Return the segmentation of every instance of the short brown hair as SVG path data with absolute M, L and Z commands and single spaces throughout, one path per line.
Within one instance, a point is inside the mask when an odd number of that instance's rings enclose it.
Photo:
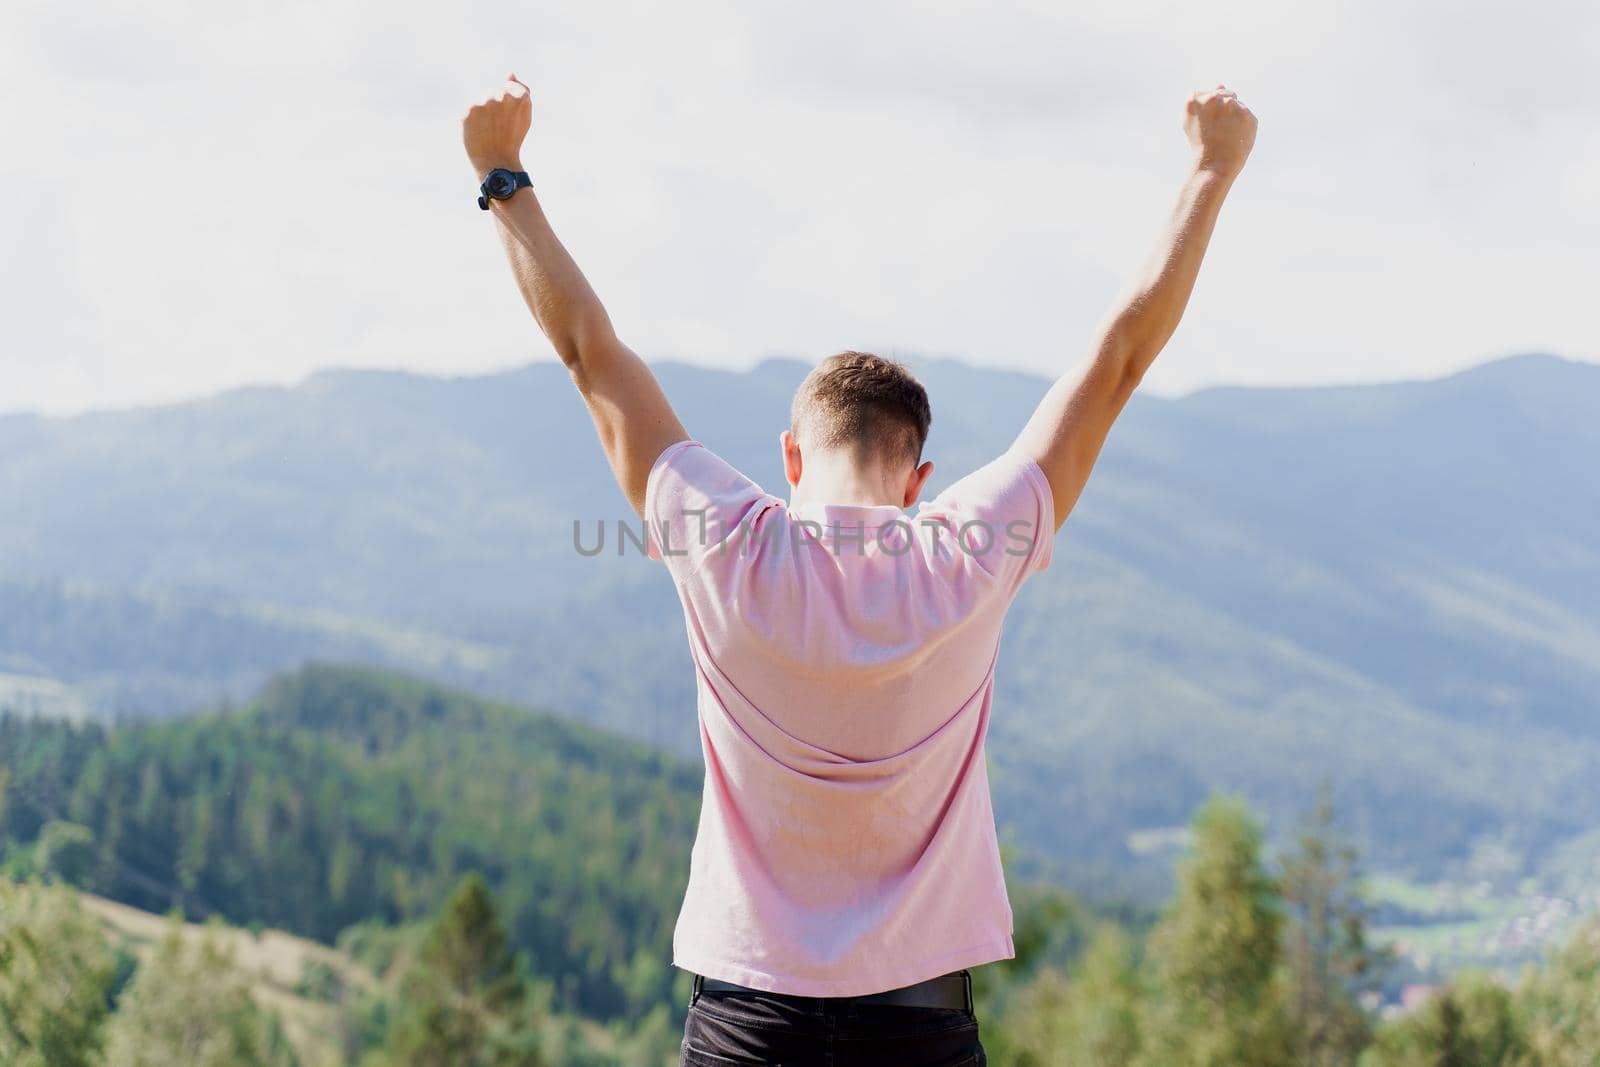
M 914 465 L 919 464 L 931 423 L 931 409 L 925 389 L 902 363 L 866 352 L 846 351 L 828 357 L 815 367 L 797 390 L 791 412 L 791 430 L 798 437 L 805 431 L 810 443 L 824 448 L 849 447 L 859 460 L 904 456 Z

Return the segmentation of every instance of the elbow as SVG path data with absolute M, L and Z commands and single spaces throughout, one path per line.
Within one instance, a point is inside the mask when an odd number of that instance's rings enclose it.
M 575 375 L 580 373 L 589 354 L 601 350 L 616 339 L 609 320 L 602 316 L 598 319 L 574 323 L 560 329 L 554 329 L 547 332 L 547 337 L 563 364 Z
M 582 363 L 582 347 L 574 336 L 563 334 L 551 334 L 548 338 L 558 357 L 570 372 L 576 373 L 580 371 Z
M 1150 362 L 1131 358 L 1123 362 L 1115 381 L 1115 397 L 1119 408 L 1127 403 L 1137 390 L 1142 381 L 1145 371 Z
M 1098 361 L 1103 370 L 1101 379 L 1118 409 L 1130 399 L 1141 383 L 1145 372 L 1153 361 L 1155 355 L 1140 338 L 1127 331 L 1113 329 L 1103 337 L 1100 344 Z

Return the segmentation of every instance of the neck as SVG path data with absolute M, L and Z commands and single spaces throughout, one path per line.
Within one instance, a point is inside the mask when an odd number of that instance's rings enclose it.
M 800 481 L 792 486 L 791 504 L 807 503 L 904 506 L 904 478 L 887 471 L 880 465 L 862 468 L 849 455 L 838 452 L 829 452 L 818 455 L 807 452 Z

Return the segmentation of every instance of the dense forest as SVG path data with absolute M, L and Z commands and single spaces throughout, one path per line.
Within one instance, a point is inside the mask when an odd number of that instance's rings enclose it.
M 254 705 L 240 710 L 114 729 L 0 717 L 4 860 L 13 875 L 48 875 L 140 908 L 277 927 L 329 942 L 360 921 L 399 923 L 432 913 L 466 871 L 480 872 L 496 889 L 512 938 L 547 974 L 562 975 L 561 1004 L 602 1018 L 627 1013 L 668 995 L 671 927 L 681 900 L 699 798 L 699 768 L 592 729 L 405 679 L 359 669 L 312 667 L 273 681 Z
M 699 769 L 658 752 L 563 720 L 368 669 L 316 666 L 276 679 L 251 706 L 163 722 L 114 727 L 0 716 L 0 863 L 0 1062 L 27 1067 L 133 1067 L 180 1062 L 205 1067 L 441 1067 L 449 1065 L 664 1067 L 676 1062 L 688 978 L 670 967 L 670 932 L 683 889 L 698 800 Z M 1593 1067 L 1600 1059 L 1600 922 L 1583 927 L 1566 947 L 1516 981 L 1467 972 L 1399 1011 L 1392 996 L 1402 967 L 1371 938 L 1358 861 L 1326 794 L 1289 847 L 1274 850 L 1242 801 L 1213 798 L 1195 816 L 1173 894 L 1160 912 L 1092 908 L 1053 887 L 1011 879 L 1018 956 L 974 972 L 985 1046 L 994 1065 L 1130 1067 L 1426 1067 Z M 294 996 L 321 1004 L 331 1022 L 314 1041 L 279 996 L 262 996 L 232 954 L 228 927 L 280 928 L 338 948 L 305 965 Z M 167 934 L 137 953 L 93 918 L 77 891 L 209 923 L 197 938 L 175 917 Z

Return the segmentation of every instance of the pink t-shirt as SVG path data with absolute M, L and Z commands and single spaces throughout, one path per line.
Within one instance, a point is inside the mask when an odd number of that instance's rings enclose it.
M 651 470 L 644 500 L 653 556 L 665 560 L 682 599 L 698 686 L 698 716 L 707 776 L 689 880 L 674 938 L 675 966 L 763 990 L 810 996 L 846 996 L 882 991 L 1013 955 L 1012 920 L 996 839 L 984 749 L 1003 616 L 1026 577 L 1049 563 L 1054 525 L 1049 483 L 1033 459 L 1009 451 L 910 513 L 893 506 L 803 504 L 789 508 L 695 441 L 666 448 Z

